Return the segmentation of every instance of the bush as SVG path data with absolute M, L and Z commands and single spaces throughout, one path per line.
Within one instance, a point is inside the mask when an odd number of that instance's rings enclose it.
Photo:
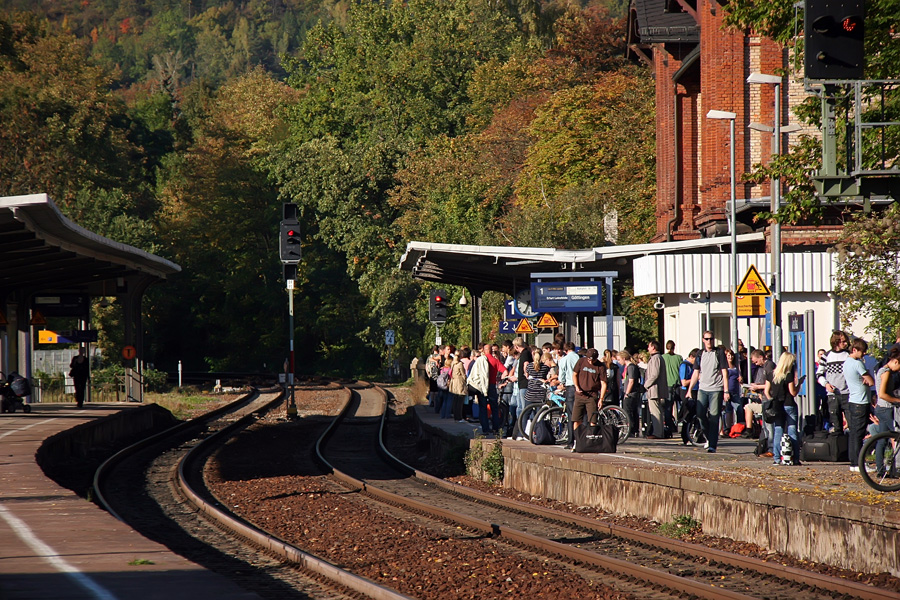
M 673 521 L 661 524 L 657 529 L 657 533 L 669 537 L 678 538 L 682 538 L 694 535 L 702 532 L 702 526 L 701 522 L 688 515 L 678 515 L 673 518 Z
M 502 441 L 496 440 L 490 449 L 486 454 L 481 443 L 470 448 L 466 453 L 464 460 L 467 474 L 476 479 L 483 480 L 486 474 L 488 477 L 488 482 L 492 484 L 502 482 L 504 473 L 504 459 L 502 451 Z

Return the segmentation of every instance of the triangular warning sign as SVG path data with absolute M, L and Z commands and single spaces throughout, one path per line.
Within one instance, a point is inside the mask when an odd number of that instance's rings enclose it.
M 39 310 L 33 310 L 31 319 L 30 324 L 33 325 L 46 325 L 47 323 L 45 318 Z
M 770 296 L 771 292 L 762 279 L 755 266 L 751 265 L 735 292 L 735 296 Z
M 554 328 L 559 327 L 558 321 L 549 313 L 544 313 L 537 322 L 536 326 L 540 328 Z
M 527 319 L 523 318 L 518 324 L 515 330 L 516 333 L 535 333 L 534 327 L 531 324 Z

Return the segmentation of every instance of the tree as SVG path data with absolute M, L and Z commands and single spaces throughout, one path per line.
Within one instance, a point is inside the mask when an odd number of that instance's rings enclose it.
M 139 186 L 143 177 L 142 149 L 128 138 L 138 127 L 127 117 L 125 106 L 110 91 L 112 77 L 88 59 L 86 44 L 69 34 L 52 33 L 47 26 L 26 15 L 7 17 L 0 16 L 0 30 L 8 34 L 0 52 L 0 161 L 0 195 L 47 192 L 56 202 L 65 205 L 73 202 L 78 191 L 84 188 L 110 189 L 114 188 L 127 189 Z
M 653 226 L 652 214 L 655 208 L 655 159 L 653 89 L 647 74 L 617 71 L 598 75 L 598 83 L 577 86 L 557 92 L 538 111 L 529 131 L 536 141 L 529 147 L 522 173 L 516 184 L 516 200 L 523 212 L 547 208 L 547 228 L 536 223 L 538 231 L 548 229 L 557 245 L 580 247 L 597 245 L 603 240 L 604 218 L 613 213 L 618 218 L 619 243 L 639 243 L 648 240 Z
M 900 324 L 900 206 L 894 202 L 881 214 L 858 214 L 846 222 L 839 241 L 835 246 L 838 257 L 835 292 L 843 301 L 840 306 L 842 322 L 847 323 L 861 317 L 869 319 L 870 325 L 866 330 L 880 338 L 884 332 L 895 332 Z

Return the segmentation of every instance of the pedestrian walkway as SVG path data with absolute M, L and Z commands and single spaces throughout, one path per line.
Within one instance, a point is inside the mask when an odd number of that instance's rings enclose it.
M 504 486 L 534 495 L 584 506 L 593 506 L 613 513 L 667 522 L 677 515 L 691 515 L 703 523 L 704 533 L 751 542 L 803 559 L 866 572 L 889 572 L 900 577 L 900 494 L 881 494 L 868 487 L 857 473 L 850 473 L 848 463 L 807 462 L 800 466 L 772 465 L 772 459 L 754 455 L 757 440 L 721 438 L 716 453 L 707 453 L 703 447 L 684 446 L 680 437 L 666 440 L 631 439 L 619 445 L 616 454 L 574 454 L 559 446 L 536 446 L 526 441 L 502 439 L 504 460 Z M 479 425 L 442 419 L 426 406 L 418 405 L 414 411 L 426 431 L 439 430 L 447 434 L 466 436 L 473 445 L 480 436 Z
M 135 404 L 90 404 L 79 410 L 72 404 L 32 404 L 32 413 L 0 414 L 0 578 L 0 597 L 4 600 L 60 600 L 144 600 L 164 598 L 168 600 L 206 598 L 251 600 L 259 596 L 243 590 L 230 581 L 178 556 L 162 546 L 143 537 L 95 505 L 47 478 L 35 462 L 35 452 L 47 438 L 66 429 L 124 410 L 135 410 Z

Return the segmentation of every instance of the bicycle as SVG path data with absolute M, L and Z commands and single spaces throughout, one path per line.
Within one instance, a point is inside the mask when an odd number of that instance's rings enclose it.
M 533 403 L 526 406 L 526 410 L 535 404 L 539 404 L 533 416 L 527 438 L 534 444 L 534 424 L 545 420 L 549 422 L 554 436 L 554 443 L 558 445 L 564 445 L 569 442 L 568 429 L 568 415 L 565 408 L 565 397 L 546 384 L 547 396 L 543 403 Z M 525 426 L 528 427 L 528 421 Z
M 877 491 L 886 492 L 900 491 L 900 478 L 898 478 L 897 461 L 897 454 L 900 447 L 900 431 L 886 431 L 870 436 L 863 444 L 859 456 L 860 473 L 865 483 Z M 876 453 L 876 446 L 881 439 L 885 441 L 884 447 L 883 468 L 882 472 L 877 470 Z
M 607 424 L 615 426 L 618 430 L 619 435 L 618 440 L 618 444 L 622 444 L 628 440 L 631 434 L 631 420 L 627 413 L 619 406 L 610 404 L 606 405 L 599 409 L 598 414 L 599 424 Z

